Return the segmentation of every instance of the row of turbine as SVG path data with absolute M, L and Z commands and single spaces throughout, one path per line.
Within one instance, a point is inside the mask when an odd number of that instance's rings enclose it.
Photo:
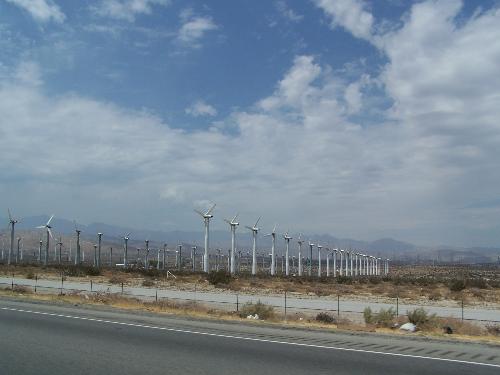
M 334 261 L 333 276 L 336 276 L 337 268 L 337 261 L 339 257 L 339 276 L 381 275 L 381 258 L 359 253 L 349 250 L 325 248 L 326 254 L 326 274 L 330 277 L 330 256 Z M 214 203 L 205 213 L 195 209 L 197 213 L 203 217 L 205 226 L 205 249 L 203 257 L 203 272 L 210 272 L 209 259 L 209 227 L 210 221 L 213 217 L 212 213 L 216 205 Z M 235 259 L 236 249 L 236 229 L 240 223 L 236 221 L 238 214 L 230 220 L 224 219 L 229 225 L 231 232 L 231 249 L 229 259 L 229 270 L 231 274 L 236 274 L 236 263 Z M 260 216 L 253 226 L 245 226 L 253 233 L 252 260 L 252 275 L 257 274 L 257 240 L 259 229 Z M 46 223 L 35 228 L 46 230 L 46 242 L 45 255 L 43 261 L 44 266 L 48 264 L 49 242 L 53 237 L 50 224 L 54 216 L 53 214 Z M 276 273 L 276 231 L 277 225 L 275 225 L 271 233 L 265 235 L 272 237 L 270 273 L 273 277 Z M 11 245 L 7 261 L 10 266 L 14 247 L 14 232 L 15 224 L 19 222 L 12 217 L 10 210 L 8 210 L 11 233 Z M 287 232 L 283 236 L 286 244 L 285 257 L 285 275 L 290 276 L 289 253 L 291 236 Z M 101 253 L 101 242 L 103 233 L 98 233 L 98 243 L 94 245 L 94 263 L 96 267 L 100 267 Z M 302 251 L 302 246 L 304 242 L 299 234 L 298 242 L 298 275 L 303 276 Z M 81 264 L 80 231 L 75 223 L 75 230 L 77 237 L 75 263 L 77 265 Z M 124 245 L 123 267 L 128 267 L 128 243 L 130 232 L 123 237 Z M 318 276 L 321 277 L 322 271 L 321 253 L 323 246 L 317 244 L 318 258 Z M 309 242 L 310 253 L 308 274 L 312 277 L 312 257 L 314 244 Z M 387 274 L 389 270 L 389 259 L 384 259 L 383 264 L 383 273 Z M 146 247 L 149 251 L 149 241 L 146 239 Z M 41 245 L 39 251 L 39 260 L 41 263 Z M 59 254 L 63 242 L 59 241 Z M 148 250 L 145 265 L 147 263 Z M 163 257 L 165 258 L 165 248 Z
M 383 261 L 383 273 L 388 275 L 389 269 L 389 259 L 383 260 L 374 256 L 354 252 L 350 250 L 337 249 L 333 249 L 326 254 L 327 266 L 327 277 L 329 273 L 330 264 L 329 259 L 331 255 L 336 254 L 333 258 L 334 264 L 334 276 L 336 276 L 336 264 L 339 253 L 340 256 L 340 267 L 339 272 L 341 276 L 376 275 L 381 275 L 381 261 Z M 209 255 L 209 229 L 210 221 L 213 217 L 212 213 L 217 204 L 214 204 L 205 212 L 194 209 L 204 220 L 205 233 L 204 244 L 204 255 L 203 272 L 209 272 L 208 253 Z M 230 273 L 235 275 L 236 228 L 240 225 L 237 221 L 238 213 L 230 220 L 225 218 L 224 221 L 229 224 L 231 233 Z M 261 218 L 260 216 L 253 226 L 244 226 L 252 232 L 253 241 L 252 252 L 252 275 L 257 274 L 257 238 L 259 230 L 258 224 Z M 265 235 L 272 237 L 271 254 L 271 264 L 270 273 L 273 277 L 276 273 L 276 231 L 277 225 L 275 225 L 271 233 Z M 289 253 L 291 236 L 286 232 L 283 236 L 286 245 L 285 254 L 285 275 L 289 276 L 290 272 L 289 261 Z M 302 245 L 304 242 L 299 234 L 298 243 L 298 275 L 303 276 L 302 255 Z M 321 277 L 321 251 L 323 247 L 317 244 L 318 258 L 318 276 Z M 309 242 L 310 253 L 309 262 L 309 276 L 312 276 L 312 255 L 314 244 Z M 345 272 L 343 272 L 343 263 L 345 257 Z

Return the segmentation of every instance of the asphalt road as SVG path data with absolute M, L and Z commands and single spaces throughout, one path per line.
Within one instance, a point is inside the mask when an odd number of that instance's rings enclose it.
M 30 302 L 0 298 L 0 374 L 107 374 L 253 374 L 396 374 L 500 374 L 500 348 L 484 345 L 422 340 L 415 337 L 406 338 L 369 334 L 354 334 L 299 330 L 250 324 L 240 324 L 193 320 L 172 316 L 125 312 L 108 308 L 96 308 Z
M 125 294 L 144 299 L 153 299 L 157 292 L 158 298 L 165 298 L 185 300 L 195 300 L 218 308 L 232 311 L 236 310 L 237 293 L 229 293 L 223 290 L 219 293 L 194 291 L 146 288 L 134 288 L 124 287 Z M 307 298 L 299 298 L 288 294 L 287 301 L 287 307 L 289 311 L 337 311 L 337 300 L 333 298 L 319 298 L 315 297 Z M 349 300 L 348 296 L 340 299 L 340 312 L 361 313 L 368 306 L 375 311 L 381 309 L 396 308 L 394 300 L 393 304 L 374 301 L 361 301 Z M 429 313 L 434 313 L 439 316 L 461 318 L 462 311 L 460 307 L 426 305 L 406 304 L 399 302 L 399 312 L 403 314 L 407 311 L 423 306 Z M 37 284 L 38 289 L 47 288 L 58 293 L 62 282 L 58 280 L 35 280 L 19 278 L 0 277 L 0 285 L 9 286 L 13 280 L 15 284 L 33 287 Z M 95 283 L 91 286 L 90 282 L 85 283 L 79 282 L 64 282 L 63 289 L 67 290 L 96 291 L 115 293 L 121 293 L 121 286 L 104 283 Z M 500 321 L 500 311 L 481 307 L 470 308 L 464 307 L 464 319 L 488 321 Z M 238 300 L 240 304 L 260 301 L 268 305 L 272 305 L 279 310 L 283 310 L 284 302 L 284 296 L 260 295 L 252 295 L 238 294 Z

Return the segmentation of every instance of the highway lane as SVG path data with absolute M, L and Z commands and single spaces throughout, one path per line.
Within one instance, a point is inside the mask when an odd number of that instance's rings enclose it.
M 140 298 L 147 299 L 155 298 L 157 292 L 158 298 L 187 299 L 209 304 L 218 308 L 230 310 L 235 310 L 236 304 L 236 294 L 223 291 L 219 293 L 209 292 L 163 289 L 159 289 L 140 287 L 124 287 L 124 293 Z M 309 309 L 313 311 L 337 311 L 337 299 L 313 297 L 309 298 L 300 298 L 289 295 L 287 299 L 287 306 L 290 312 L 295 309 L 299 311 Z M 375 312 L 382 308 L 387 309 L 391 307 L 395 308 L 395 304 L 373 301 L 354 301 L 345 297 L 340 300 L 340 310 L 346 312 L 361 313 L 369 305 Z M 12 282 L 33 287 L 37 284 L 39 288 L 45 287 L 57 292 L 61 286 L 60 280 L 40 280 L 36 281 L 32 279 L 0 277 L 0 284 L 8 285 Z M 464 307 L 464 318 L 487 321 L 499 321 L 499 310 L 484 308 L 476 308 Z M 238 294 L 238 303 L 255 302 L 259 300 L 266 304 L 274 306 L 281 310 L 284 305 L 284 296 L 260 295 L 252 295 Z M 450 317 L 461 318 L 462 311 L 460 307 L 425 305 L 425 309 L 442 317 Z M 92 283 L 92 290 L 113 293 L 121 293 L 121 286 L 104 283 Z M 86 283 L 70 281 L 72 282 L 64 282 L 64 288 L 68 289 L 86 291 L 91 292 L 90 282 Z M 416 304 L 405 304 L 401 302 L 399 306 L 400 313 L 404 313 L 408 310 L 412 310 L 423 306 Z
M 482 345 L 438 342 L 364 334 L 331 333 L 188 319 L 144 313 L 132 313 L 109 309 L 98 309 L 18 301 L 1 298 L 0 303 L 0 374 L 121 374 L 332 374 L 471 374 L 498 374 L 500 370 L 499 348 Z M 374 349 L 386 345 L 387 350 Z M 496 367 L 485 366 L 479 363 L 489 364 Z

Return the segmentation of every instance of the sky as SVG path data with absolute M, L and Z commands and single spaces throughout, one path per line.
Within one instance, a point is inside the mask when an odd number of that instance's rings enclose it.
M 260 227 L 268 233 L 277 222 L 279 231 L 331 234 L 338 237 L 371 240 L 390 237 L 423 245 L 500 246 L 500 3 L 496 0 L 365 1 L 361 0 L 222 0 L 213 2 L 168 0 L 0 0 L 0 194 L 3 212 L 9 207 L 16 217 L 50 214 L 87 223 L 98 222 L 156 230 L 203 230 L 203 222 L 192 208 L 203 209 L 216 202 L 212 229 L 229 229 L 223 219 L 239 214 L 240 224 L 250 225 L 261 215 Z

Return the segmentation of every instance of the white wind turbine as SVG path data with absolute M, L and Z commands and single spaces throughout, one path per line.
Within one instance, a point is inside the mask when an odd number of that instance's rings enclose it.
M 51 222 L 54 216 L 53 214 L 49 219 L 45 225 L 41 225 L 36 227 L 38 229 L 46 229 L 46 248 L 44 260 L 44 264 L 46 267 L 48 263 L 49 245 L 50 238 L 54 238 L 53 237 L 51 230 L 50 222 Z
M 321 264 L 321 250 L 323 246 L 318 244 L 317 243 L 318 255 L 318 276 L 320 279 L 322 275 Z
M 283 236 L 283 237 L 285 240 L 286 245 L 285 256 L 285 275 L 288 276 L 289 276 L 289 243 L 292 238 L 287 231 Z
M 205 229 L 205 248 L 203 266 L 203 271 L 205 272 L 209 272 L 209 223 L 210 219 L 214 216 L 211 213 L 215 207 L 216 205 L 217 204 L 213 204 L 205 213 L 195 209 L 194 211 L 198 213 L 199 215 L 203 217 L 204 221 Z
M 10 209 L 8 209 L 9 220 L 9 224 L 11 228 L 11 238 L 10 247 L 8 255 L 8 265 L 10 265 L 12 259 L 14 246 L 15 230 L 15 224 L 18 223 L 18 220 L 13 218 L 11 214 Z
M 77 236 L 76 241 L 76 250 L 75 261 L 75 265 L 80 265 L 82 261 L 81 254 L 82 256 L 81 252 L 80 239 L 81 231 L 78 227 L 76 221 L 74 221 L 76 236 Z
M 236 220 L 236 219 L 238 215 L 237 213 L 231 220 L 223 219 L 230 225 L 231 233 L 231 247 L 230 268 L 230 273 L 233 274 L 235 273 L 235 253 L 236 243 L 235 245 L 236 237 L 235 239 L 236 233 L 236 229 L 239 224 Z
M 273 277 L 275 274 L 276 264 L 275 253 L 276 233 L 277 224 L 275 224 L 275 225 L 272 232 L 266 235 L 267 236 L 271 236 L 272 238 L 271 258 L 271 268 L 270 273 Z
M 125 234 L 123 238 L 124 240 L 124 268 L 127 268 L 128 266 L 128 244 L 130 233 L 130 232 L 126 234 Z
M 298 249 L 298 273 L 299 277 L 302 276 L 303 269 L 302 264 L 302 245 L 304 242 L 301 237 L 301 235 L 300 233 L 297 241 L 299 246 Z
M 259 229 L 257 226 L 259 221 L 260 221 L 261 217 L 260 216 L 252 227 L 248 226 L 246 226 L 246 228 L 252 231 L 253 242 L 252 255 L 252 275 L 256 275 L 257 269 L 257 257 L 256 253 L 257 241 L 257 237 Z

